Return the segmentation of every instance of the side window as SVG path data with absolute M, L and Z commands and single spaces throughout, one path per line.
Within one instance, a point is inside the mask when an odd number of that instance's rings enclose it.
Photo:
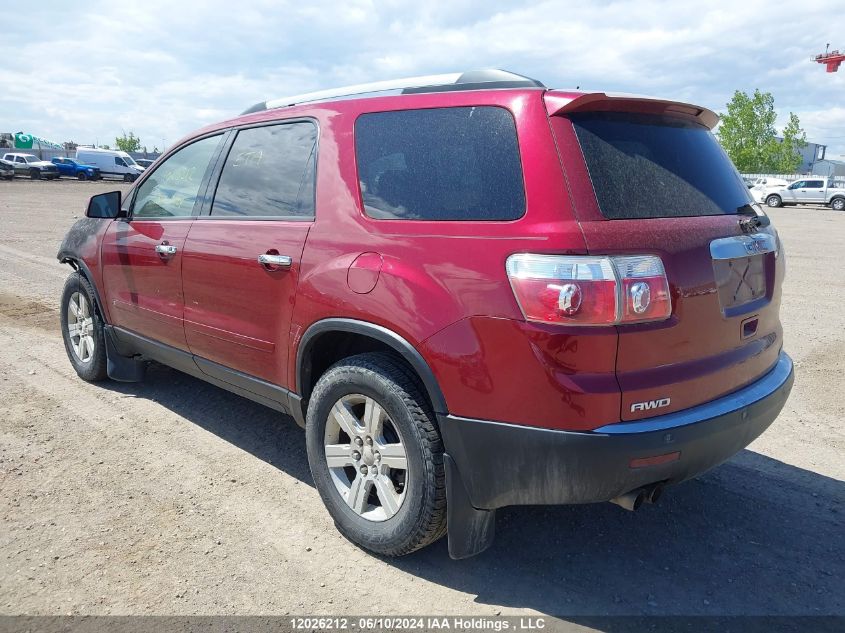
M 811 188 L 816 189 L 822 188 L 823 184 L 823 182 L 819 180 L 816 180 L 812 181 L 807 181 L 806 186 L 807 188 Z
M 195 142 L 179 150 L 162 163 L 138 188 L 132 214 L 133 218 L 159 217 L 182 217 L 191 215 L 210 161 L 221 140 L 221 135 L 216 135 Z
M 228 155 L 219 180 L 211 210 L 211 217 L 277 217 L 281 216 L 314 217 L 314 176 L 316 161 L 317 127 L 311 122 L 297 122 L 246 129 L 239 131 Z
M 514 119 L 508 110 L 498 107 L 457 107 L 362 114 L 355 123 L 355 142 L 359 184 L 366 214 L 372 218 L 412 220 L 512 220 L 521 217 L 526 209 L 523 178 Z

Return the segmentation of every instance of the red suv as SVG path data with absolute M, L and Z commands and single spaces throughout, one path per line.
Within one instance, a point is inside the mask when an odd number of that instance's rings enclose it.
M 341 533 L 364 548 L 386 555 L 406 555 L 448 533 L 450 554 L 457 559 L 479 553 L 493 541 L 495 509 L 509 505 L 614 502 L 630 510 L 657 499 L 664 487 L 694 477 L 734 455 L 763 432 L 780 412 L 793 384 L 792 362 L 783 351 L 779 305 L 786 262 L 777 234 L 710 132 L 718 117 L 702 107 L 642 97 L 547 89 L 537 81 L 502 71 L 479 71 L 324 91 L 260 104 L 237 118 L 210 126 L 179 142 L 122 197 L 118 191 L 92 197 L 86 217 L 69 231 L 57 257 L 74 268 L 61 299 L 61 325 L 70 362 L 84 380 L 141 380 L 146 360 L 157 361 L 289 414 L 305 428 L 308 459 L 316 487 Z

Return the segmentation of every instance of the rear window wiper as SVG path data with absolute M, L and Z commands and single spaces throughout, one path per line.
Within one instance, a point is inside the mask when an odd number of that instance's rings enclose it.
M 762 227 L 766 227 L 770 225 L 770 219 L 757 204 L 746 204 L 737 208 L 737 214 L 744 216 L 740 221 L 740 225 L 744 233 L 751 233 Z

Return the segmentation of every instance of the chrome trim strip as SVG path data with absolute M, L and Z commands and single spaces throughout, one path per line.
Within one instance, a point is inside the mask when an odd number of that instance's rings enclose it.
M 793 370 L 793 364 L 787 353 L 781 352 L 777 362 L 771 371 L 753 383 L 737 391 L 710 402 L 674 413 L 654 417 L 639 421 L 616 423 L 597 428 L 593 432 L 597 434 L 618 435 L 650 432 L 664 430 L 701 422 L 733 412 L 751 405 L 767 397 L 779 389 L 788 379 Z
M 393 80 L 379 81 L 347 86 L 278 98 L 266 101 L 266 108 L 269 109 L 302 103 L 341 97 L 347 97 L 374 92 L 378 92 L 445 84 L 452 84 L 458 81 L 462 73 L 450 73 L 446 74 L 412 77 Z
M 755 234 L 735 236 L 713 240 L 710 244 L 711 259 L 717 260 L 736 259 L 773 252 L 777 251 L 777 240 L 773 235 L 766 233 L 755 233 Z
M 534 79 L 500 69 L 481 70 L 414 77 L 367 83 L 323 90 L 269 100 L 256 104 L 241 114 L 248 114 L 269 109 L 332 99 L 344 99 L 364 95 L 374 95 L 378 93 L 396 93 L 403 94 L 427 91 L 427 89 L 462 90 L 520 88 L 540 88 L 545 90 L 545 85 Z

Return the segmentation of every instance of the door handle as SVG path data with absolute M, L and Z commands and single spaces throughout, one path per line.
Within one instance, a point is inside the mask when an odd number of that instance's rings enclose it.
M 170 257 L 176 254 L 177 250 L 177 247 L 166 243 L 163 243 L 156 245 L 155 249 L 158 254 L 166 257 Z
M 267 253 L 263 253 L 258 256 L 257 261 L 263 266 L 270 269 L 274 269 L 278 268 L 283 269 L 290 269 L 292 264 L 292 259 L 290 256 Z

